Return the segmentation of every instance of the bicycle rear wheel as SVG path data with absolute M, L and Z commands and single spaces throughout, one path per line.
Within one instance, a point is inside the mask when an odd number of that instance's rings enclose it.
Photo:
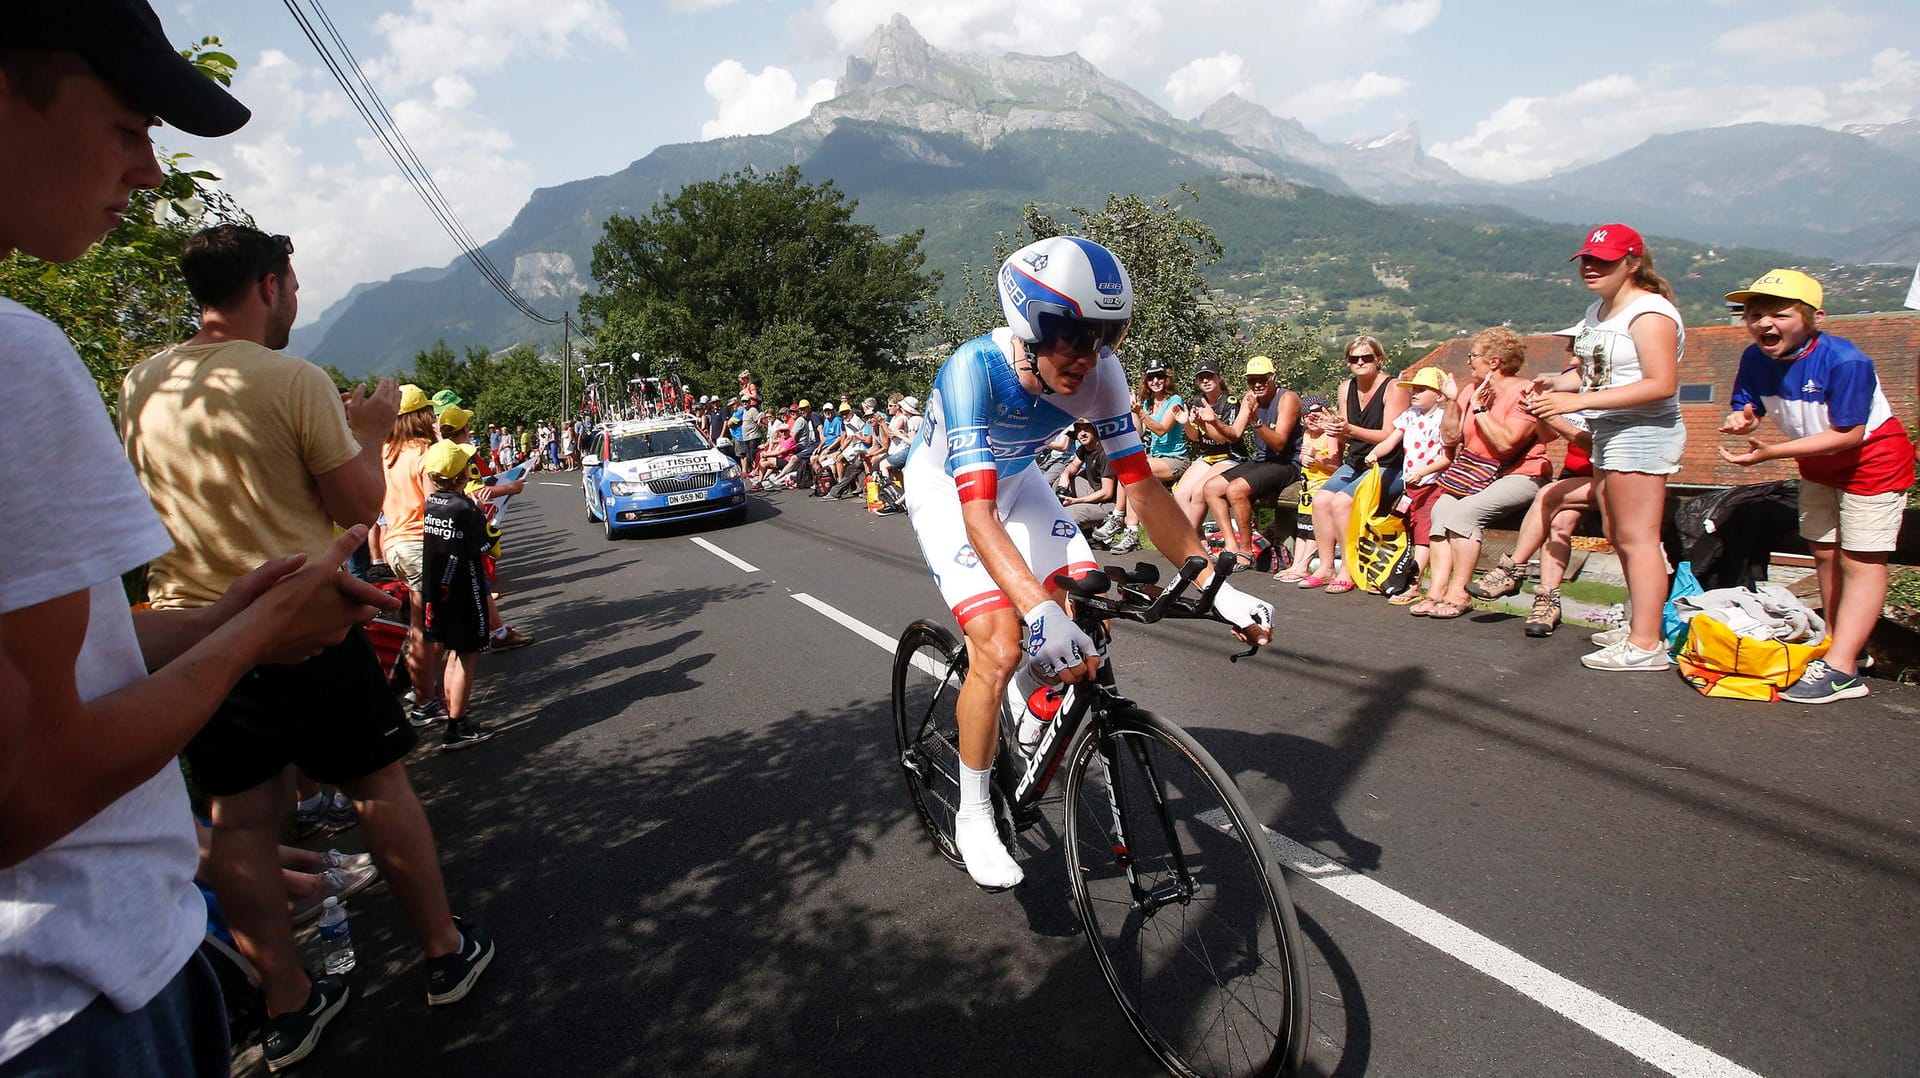
M 1131 1024 L 1163 1064 L 1178 1075 L 1275 1076 L 1296 1073 L 1306 1048 L 1308 989 L 1303 946 L 1288 893 L 1264 833 L 1225 771 L 1183 730 L 1150 713 L 1132 709 L 1083 734 L 1070 755 L 1065 794 L 1065 846 L 1073 896 L 1099 966 Z
M 922 823 L 939 852 L 956 867 L 964 864 L 954 840 L 954 820 L 960 803 L 958 733 L 955 706 L 967 669 L 965 650 L 944 627 L 918 620 L 905 630 L 897 647 L 892 677 L 892 697 L 899 762 L 911 798 Z

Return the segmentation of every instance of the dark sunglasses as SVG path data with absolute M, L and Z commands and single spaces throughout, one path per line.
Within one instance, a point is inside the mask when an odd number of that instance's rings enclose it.
M 1070 355 L 1094 355 L 1104 348 L 1115 348 L 1127 334 L 1127 323 L 1123 321 L 1099 321 L 1078 317 L 1050 309 L 1034 309 L 1033 314 L 1033 328 L 1039 331 L 1039 346 Z M 1043 307 L 1042 303 L 1032 307 Z
M 1377 362 L 1379 358 L 1377 354 L 1369 352 L 1361 354 L 1350 354 L 1346 356 L 1346 360 L 1350 364 L 1372 362 Z
M 256 280 L 263 280 L 267 276 L 277 274 L 284 274 L 288 266 L 288 261 L 294 253 L 294 246 L 290 237 L 283 234 L 275 234 L 268 237 L 280 254 L 274 264 L 263 270 L 258 275 Z

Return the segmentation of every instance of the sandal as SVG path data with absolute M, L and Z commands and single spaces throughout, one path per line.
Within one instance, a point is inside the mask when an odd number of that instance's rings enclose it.
M 1307 575 L 1299 580 L 1296 586 L 1301 589 L 1307 589 L 1320 588 L 1327 585 L 1327 581 L 1315 575 Z
M 1421 601 L 1421 594 L 1416 590 L 1411 588 L 1388 598 L 1388 604 L 1396 606 L 1408 606 Z
M 1408 613 L 1415 617 L 1426 617 L 1430 616 L 1436 604 L 1435 600 L 1428 598 L 1422 598 L 1416 604 L 1409 608 Z
M 1440 601 L 1435 603 L 1427 616 L 1433 619 L 1442 620 L 1449 620 L 1458 618 L 1466 614 L 1472 608 L 1445 601 Z
M 1273 579 L 1281 582 L 1296 583 L 1304 579 L 1306 574 L 1297 568 L 1289 568 L 1273 573 Z
M 1357 586 L 1353 581 L 1337 579 L 1326 584 L 1325 589 L 1325 594 L 1342 594 L 1353 591 Z

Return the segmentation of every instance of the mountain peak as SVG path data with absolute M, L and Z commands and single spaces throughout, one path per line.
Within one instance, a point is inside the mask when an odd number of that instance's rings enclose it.
M 859 55 L 849 58 L 833 99 L 814 107 L 809 120 L 823 134 L 843 119 L 884 124 L 926 132 L 955 134 L 987 147 L 1009 132 L 1042 129 L 1103 133 L 1128 128 L 1180 126 L 1163 109 L 1127 85 L 1108 78 L 1079 55 L 1033 56 L 1011 53 L 996 57 L 944 52 L 928 43 L 904 16 L 897 14 L 870 34 Z
M 922 81 L 933 72 L 936 52 L 913 27 L 905 14 L 895 13 L 889 21 L 872 31 L 858 55 L 849 57 L 845 73 L 836 88 L 836 96 L 859 90 Z

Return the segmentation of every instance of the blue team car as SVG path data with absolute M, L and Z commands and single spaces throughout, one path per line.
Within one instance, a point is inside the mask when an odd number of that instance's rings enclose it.
M 583 491 L 588 522 L 601 523 L 609 540 L 646 525 L 722 515 L 737 523 L 746 516 L 747 494 L 740 467 L 689 422 L 675 417 L 609 422 L 598 429 L 583 452 Z

